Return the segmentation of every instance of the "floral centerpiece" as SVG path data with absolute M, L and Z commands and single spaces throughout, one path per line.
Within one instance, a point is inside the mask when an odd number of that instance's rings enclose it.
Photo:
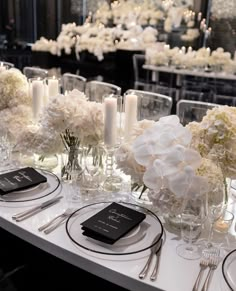
M 133 131 L 133 137 L 129 144 L 122 145 L 117 154 L 117 165 L 125 173 L 131 175 L 131 179 L 134 180 L 134 187 L 142 187 L 140 198 L 145 190 L 149 188 L 148 195 L 149 199 L 155 204 L 159 202 L 160 195 L 166 194 L 173 199 L 180 198 L 181 202 L 188 196 L 193 196 L 199 193 L 203 193 L 207 191 L 207 180 L 196 170 L 201 166 L 202 158 L 198 152 L 190 147 L 191 141 L 191 134 L 190 130 L 181 125 L 177 116 L 168 116 L 160 118 L 159 122 L 147 121 L 142 121 L 137 123 Z
M 30 123 L 32 119 L 32 111 L 30 105 L 30 98 L 28 90 L 28 85 L 26 77 L 17 69 L 8 69 L 10 70 L 3 71 L 0 75 L 0 108 L 1 130 L 7 135 L 10 140 L 14 143 L 17 136 L 21 133 L 21 129 L 26 125 Z
M 208 110 L 206 116 L 204 116 L 202 121 L 198 123 L 194 122 L 188 124 L 187 127 L 192 133 L 193 139 L 192 137 L 191 147 L 196 149 L 200 153 L 203 158 L 209 159 L 219 166 L 222 172 L 225 187 L 227 187 L 226 182 L 226 178 L 235 179 L 236 177 L 236 108 L 227 106 L 222 106 L 211 109 L 213 110 Z
M 69 178 L 72 170 L 82 171 L 79 155 L 81 146 L 91 148 L 101 142 L 103 135 L 103 111 L 102 104 L 88 101 L 84 93 L 74 89 L 65 96 L 60 94 L 52 98 L 42 112 L 40 118 L 38 125 L 34 127 L 27 127 L 21 136 L 18 140 L 18 147 L 22 148 L 27 147 L 29 151 L 43 155 L 62 152 L 64 148 L 68 154 L 68 162 L 62 170 L 62 176 Z

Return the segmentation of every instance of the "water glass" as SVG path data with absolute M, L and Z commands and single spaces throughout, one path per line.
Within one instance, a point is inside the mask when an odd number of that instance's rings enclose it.
M 178 255 L 186 259 L 192 260 L 197 259 L 201 257 L 201 251 L 198 245 L 194 244 L 197 241 L 201 234 L 203 224 L 206 218 L 206 206 L 205 199 L 206 199 L 205 195 L 201 195 L 194 198 L 191 198 L 185 201 L 185 206 L 181 214 L 181 234 L 182 238 L 185 243 L 178 245 L 176 250 Z

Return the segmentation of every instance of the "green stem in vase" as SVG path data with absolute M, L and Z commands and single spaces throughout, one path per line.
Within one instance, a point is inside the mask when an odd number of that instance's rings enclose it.
M 137 183 L 134 183 L 131 187 L 131 191 L 138 191 L 141 187 L 142 189 L 138 199 L 142 199 L 141 198 L 143 194 L 148 188 L 146 185 L 141 185 Z
M 224 184 L 225 198 L 225 204 L 227 204 L 228 200 L 228 191 L 230 188 L 230 186 L 227 182 L 227 178 L 224 178 L 223 182 Z

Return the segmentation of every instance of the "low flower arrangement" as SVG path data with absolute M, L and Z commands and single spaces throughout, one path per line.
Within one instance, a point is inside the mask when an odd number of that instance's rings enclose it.
M 176 200 L 182 201 L 186 198 L 195 196 L 201 194 L 208 193 L 208 202 L 220 202 L 223 197 L 225 178 L 235 179 L 236 175 L 236 108 L 227 106 L 221 106 L 208 111 L 201 122 L 193 122 L 184 127 L 179 121 L 179 118 L 175 115 L 163 117 L 157 122 L 143 120 L 137 123 L 133 130 L 133 135 L 129 143 L 122 145 L 116 155 L 117 163 L 118 167 L 126 174 L 130 175 L 135 187 L 140 186 L 143 190 L 150 189 L 147 193 L 150 200 L 156 205 L 161 204 L 160 199 L 166 199 L 167 196 L 170 202 Z
M 32 111 L 30 105 L 31 100 L 30 99 L 28 88 L 28 83 L 26 77 L 17 69 L 11 69 L 1 72 L 0 77 L 0 109 L 1 129 L 7 136 L 13 144 L 24 127 L 31 123 L 32 119 Z
M 64 147 L 68 149 L 72 146 L 79 146 L 81 143 L 86 146 L 99 144 L 103 137 L 103 111 L 102 104 L 88 101 L 84 93 L 74 89 L 65 96 L 60 94 L 52 98 L 42 112 L 39 122 L 36 126 L 32 126 L 26 127 L 18 141 L 18 148 L 25 148 L 32 152 L 44 155 L 61 152 Z

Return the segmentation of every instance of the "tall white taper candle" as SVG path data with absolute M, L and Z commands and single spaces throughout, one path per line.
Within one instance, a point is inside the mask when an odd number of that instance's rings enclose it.
M 59 94 L 59 83 L 58 78 L 57 80 L 54 76 L 52 79 L 48 79 L 48 92 L 49 98 L 53 96 L 55 96 Z
M 105 145 L 109 146 L 113 146 L 116 144 L 117 138 L 117 99 L 113 97 L 108 97 L 104 99 L 104 141 Z
M 138 103 L 138 99 L 137 95 L 131 94 L 125 96 L 125 120 L 124 133 L 124 137 L 127 142 L 130 138 L 130 136 L 133 126 L 137 121 L 137 113 Z
M 34 80 L 32 83 L 32 105 L 33 117 L 35 121 L 37 121 L 44 102 L 44 85 L 42 80 Z

